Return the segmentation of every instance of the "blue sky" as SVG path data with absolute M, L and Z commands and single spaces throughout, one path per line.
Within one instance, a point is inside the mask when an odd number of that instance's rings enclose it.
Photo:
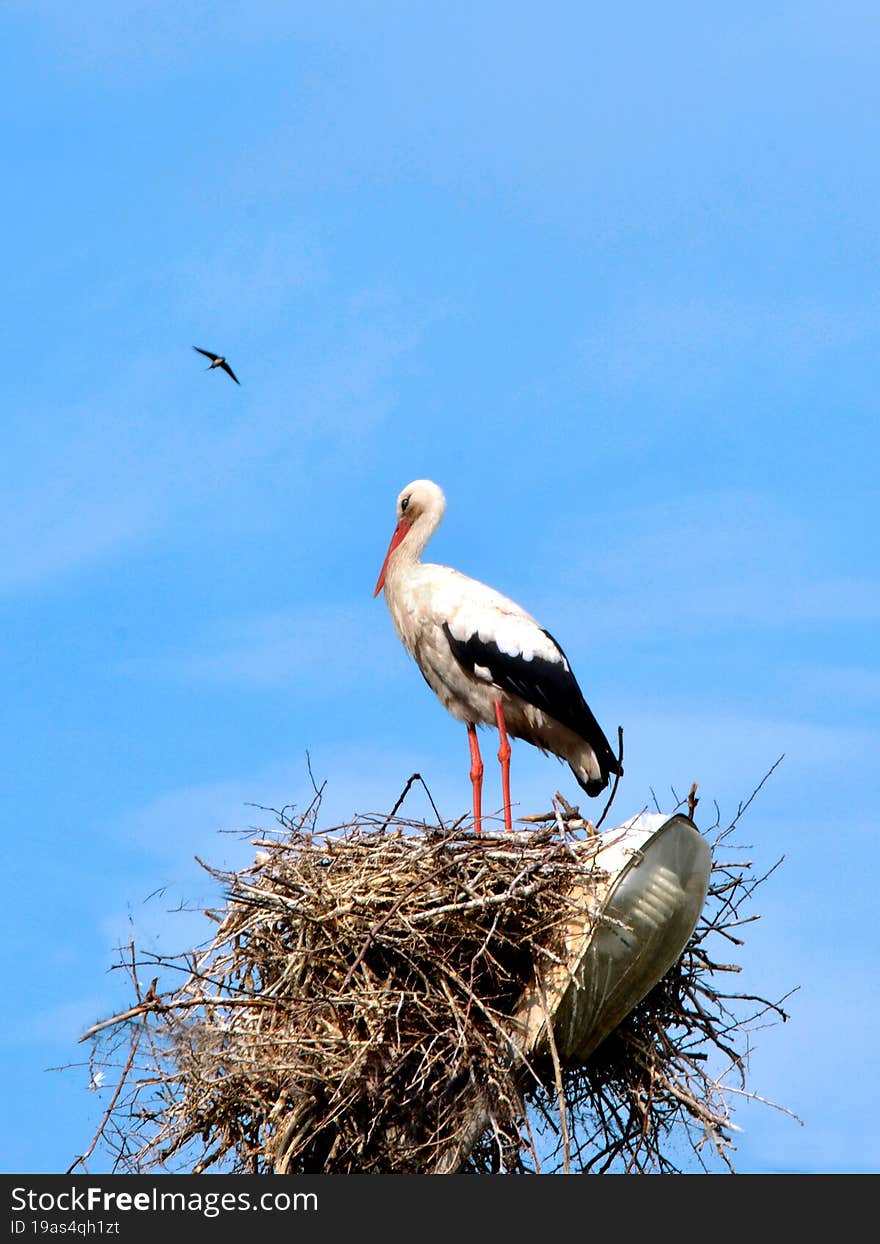
M 0 43 L 4 177 L 3 417 L 0 421 L 0 615 L 3 625 L 0 790 L 8 863 L 4 979 L 16 985 L 1 1027 L 10 1121 L 0 1133 L 0 1168 L 25 1172 L 62 1171 L 89 1140 L 107 1099 L 87 1092 L 86 1070 L 47 1071 L 82 1058 L 79 1033 L 128 999 L 112 964 L 119 940 L 178 950 L 202 927 L 171 909 L 213 897 L 192 857 L 242 865 L 249 848 L 226 830 L 261 822 L 251 806 L 308 801 L 307 753 L 326 788 L 325 824 L 391 806 L 413 770 L 423 773 L 445 817 L 469 808 L 466 735 L 430 695 L 372 594 L 403 484 L 426 475 L 444 487 L 450 508 L 429 554 L 513 595 L 559 638 L 606 733 L 625 726 L 626 772 L 615 809 L 623 818 L 693 782 L 729 818 L 781 753 L 786 757 L 744 819 L 739 836 L 760 868 L 786 858 L 757 898 L 740 983 L 770 998 L 798 985 L 788 1025 L 758 1034 L 749 1086 L 804 1119 L 750 1105 L 737 1112 L 740 1171 L 877 1171 L 876 835 L 880 590 L 877 530 L 880 27 L 869 4 L 402 3 L 65 3 L 6 0 Z M 513 753 L 513 795 L 523 812 L 543 810 L 556 787 L 575 798 L 567 770 L 519 743 Z M 227 354 L 242 383 L 205 371 L 192 344 Z M 500 804 L 494 760 L 487 768 L 486 806 Z

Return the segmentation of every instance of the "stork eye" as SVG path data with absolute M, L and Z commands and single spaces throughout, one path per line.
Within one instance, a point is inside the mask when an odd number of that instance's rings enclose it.
M 408 496 L 403 498 L 401 502 L 401 512 L 404 513 L 407 509 L 409 505 L 410 501 L 410 497 Z

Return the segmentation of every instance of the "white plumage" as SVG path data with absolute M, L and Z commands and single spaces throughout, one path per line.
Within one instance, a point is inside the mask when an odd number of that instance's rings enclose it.
M 439 699 L 453 716 L 467 724 L 471 751 L 475 827 L 479 833 L 482 766 L 474 727 L 495 724 L 499 730 L 506 827 L 511 829 L 508 732 L 568 762 L 580 785 L 591 795 L 598 795 L 620 766 L 582 694 L 563 650 L 539 622 L 508 597 L 448 567 L 420 562 L 421 554 L 443 517 L 446 504 L 442 490 L 430 480 L 416 480 L 401 491 L 397 503 L 397 522 L 374 594 L 382 589 L 397 633 Z

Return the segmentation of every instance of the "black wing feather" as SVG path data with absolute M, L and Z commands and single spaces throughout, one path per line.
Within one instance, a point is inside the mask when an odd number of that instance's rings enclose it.
M 536 656 L 530 661 L 503 652 L 493 640 L 482 640 L 476 632 L 463 641 L 453 637 L 448 624 L 444 622 L 443 628 L 454 656 L 465 671 L 473 675 L 475 665 L 489 669 L 494 686 L 516 695 L 574 732 L 592 748 L 603 772 L 617 773 L 618 763 L 602 730 L 586 702 L 561 648 L 549 632 L 543 631 L 561 654 L 558 662 Z
M 222 370 L 226 371 L 231 378 L 237 383 L 235 384 L 240 384 L 232 369 L 225 360 L 220 364 Z
M 193 349 L 213 361 L 215 361 L 219 356 L 209 351 L 193 346 Z

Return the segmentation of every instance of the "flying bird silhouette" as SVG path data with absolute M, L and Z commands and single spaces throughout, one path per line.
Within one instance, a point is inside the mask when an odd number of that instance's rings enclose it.
M 225 371 L 236 383 L 241 385 L 228 363 L 225 357 L 200 348 L 193 346 L 193 349 L 212 360 L 208 369 L 209 370 L 219 367 Z

